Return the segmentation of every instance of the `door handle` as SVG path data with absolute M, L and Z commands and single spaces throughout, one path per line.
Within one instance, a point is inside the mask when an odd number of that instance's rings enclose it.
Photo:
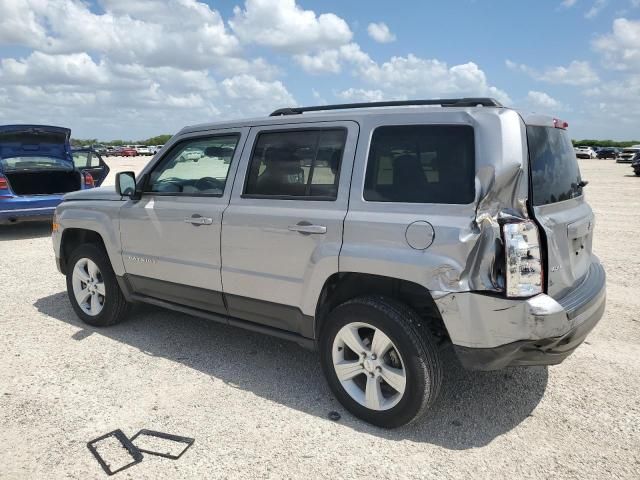
M 315 225 L 308 222 L 301 222 L 297 224 L 288 226 L 288 230 L 298 232 L 304 234 L 325 234 L 327 231 L 327 227 L 323 225 Z
M 208 217 L 203 217 L 199 215 L 196 214 L 191 217 L 188 217 L 184 219 L 185 224 L 186 223 L 190 223 L 196 226 L 205 225 L 209 225 L 213 224 L 213 219 Z

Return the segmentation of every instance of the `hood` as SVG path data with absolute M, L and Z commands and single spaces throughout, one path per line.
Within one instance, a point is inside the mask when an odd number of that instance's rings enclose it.
M 71 200 L 75 201 L 96 200 L 123 200 L 123 198 L 115 192 L 115 187 L 114 185 L 76 191 L 65 194 L 63 201 L 69 201 Z
M 48 156 L 72 161 L 70 155 L 70 138 L 71 130 L 63 127 L 40 125 L 0 125 L 0 158 L 5 158 L 21 156 Z

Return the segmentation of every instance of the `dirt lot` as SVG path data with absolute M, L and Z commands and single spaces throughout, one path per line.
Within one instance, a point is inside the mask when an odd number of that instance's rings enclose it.
M 114 478 L 445 478 L 640 478 L 640 184 L 629 166 L 606 161 L 581 160 L 589 200 L 597 215 L 595 249 L 608 271 L 608 307 L 604 318 L 580 349 L 561 366 L 512 369 L 500 372 L 472 373 L 462 370 L 453 357 L 447 358 L 444 393 L 431 413 L 416 425 L 389 432 L 372 427 L 347 414 L 332 397 L 321 375 L 317 355 L 283 341 L 149 307 L 139 307 L 129 321 L 108 329 L 87 328 L 76 318 L 66 298 L 64 278 L 56 271 L 47 225 L 16 226 L 0 230 L 0 327 L 4 338 L 0 346 L 0 478 L 106 478 L 86 446 L 86 442 L 119 427 L 130 437 L 142 427 L 195 438 L 195 444 L 178 461 L 150 456 Z M 149 159 L 111 159 L 112 169 L 138 169 Z M 326 417 L 334 409 L 343 415 L 337 423 Z

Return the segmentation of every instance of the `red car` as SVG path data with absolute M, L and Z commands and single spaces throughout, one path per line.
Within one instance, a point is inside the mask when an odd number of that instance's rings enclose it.
M 120 156 L 137 156 L 138 152 L 133 148 L 128 147 L 124 147 L 119 150 L 117 154 Z

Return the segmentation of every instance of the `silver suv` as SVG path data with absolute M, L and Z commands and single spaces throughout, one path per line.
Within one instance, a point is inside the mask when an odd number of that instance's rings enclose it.
M 88 324 L 105 327 L 123 320 L 132 302 L 144 302 L 287 339 L 319 350 L 322 367 L 330 387 L 345 408 L 364 420 L 383 427 L 396 427 L 418 418 L 437 398 L 443 375 L 442 349 L 453 348 L 462 364 L 469 369 L 493 370 L 516 365 L 547 365 L 560 363 L 580 344 L 602 316 L 605 306 L 605 272 L 592 251 L 594 215 L 583 194 L 584 185 L 564 122 L 547 116 L 521 114 L 490 99 L 477 98 L 341 105 L 282 109 L 265 118 L 189 126 L 178 133 L 136 178 L 131 171 L 118 174 L 115 187 L 68 193 L 56 212 L 53 240 L 59 270 L 66 275 L 69 298 L 77 315 Z

